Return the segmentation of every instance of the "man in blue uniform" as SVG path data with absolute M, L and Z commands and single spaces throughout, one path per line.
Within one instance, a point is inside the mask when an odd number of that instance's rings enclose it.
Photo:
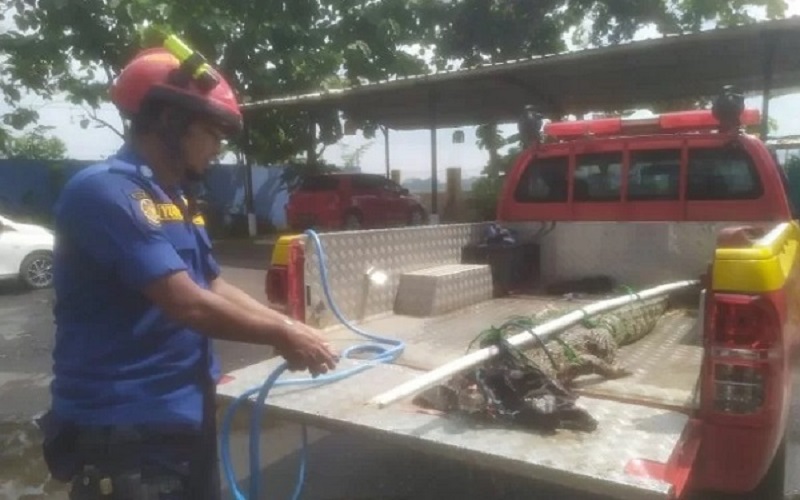
M 74 176 L 65 187 L 56 207 L 55 292 L 56 333 L 51 410 L 40 420 L 45 435 L 44 454 L 54 478 L 71 483 L 71 499 L 217 499 L 219 488 L 213 397 L 218 368 L 209 337 L 273 346 L 293 369 L 319 374 L 335 367 L 335 356 L 318 331 L 271 310 L 222 279 L 201 216 L 184 190 L 187 182 L 200 177 L 219 152 L 221 139 L 241 129 L 241 114 L 232 89 L 219 73 L 208 67 L 201 77 L 164 49 L 149 49 L 137 55 L 121 73 L 112 89 L 112 101 L 130 120 L 130 136 L 117 155 Z

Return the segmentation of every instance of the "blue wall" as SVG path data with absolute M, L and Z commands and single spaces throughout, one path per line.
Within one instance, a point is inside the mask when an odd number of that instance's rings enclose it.
M 284 207 L 288 200 L 288 192 L 281 178 L 285 168 L 281 166 L 253 166 L 253 186 L 255 214 L 258 219 L 267 221 L 279 228 L 285 227 L 286 220 Z M 236 214 L 243 215 L 245 211 L 245 169 L 237 165 L 217 165 L 210 169 L 206 182 L 206 198 L 212 206 L 226 214 Z
M 48 220 L 60 189 L 70 176 L 93 162 L 21 160 L 0 160 L 0 212 L 11 217 L 33 217 L 40 220 Z M 205 183 L 205 196 L 212 210 L 222 215 L 244 215 L 245 168 L 232 164 L 222 164 L 211 167 Z M 258 219 L 268 222 L 280 229 L 286 225 L 284 206 L 288 199 L 288 193 L 281 179 L 284 169 L 280 166 L 254 166 L 253 171 L 253 187 L 255 211 Z
M 79 170 L 90 163 L 74 161 L 60 161 L 56 162 L 35 160 L 0 160 L 0 212 L 12 217 L 17 216 L 33 216 L 46 217 L 50 213 L 61 186 L 66 179 Z

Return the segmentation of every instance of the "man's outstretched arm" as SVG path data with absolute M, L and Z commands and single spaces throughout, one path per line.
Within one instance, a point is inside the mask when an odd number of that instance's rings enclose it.
M 237 305 L 255 314 L 262 314 L 285 321 L 292 321 L 287 317 L 263 304 L 239 288 L 223 279 L 220 275 L 210 282 L 210 290 L 216 294 Z
M 313 374 L 324 373 L 335 367 L 335 356 L 317 331 L 300 322 L 292 322 L 282 315 L 263 306 L 243 292 L 234 292 L 235 301 L 198 286 L 184 270 L 157 279 L 145 286 L 143 292 L 150 300 L 161 308 L 167 316 L 213 338 L 274 346 L 280 355 L 287 359 L 293 369 L 309 369 Z M 245 300 L 249 306 L 241 306 L 236 300 Z M 246 296 L 252 303 L 241 297 Z

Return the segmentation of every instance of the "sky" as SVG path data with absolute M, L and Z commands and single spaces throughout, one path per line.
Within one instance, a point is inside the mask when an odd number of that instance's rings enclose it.
M 101 159 L 113 153 L 121 144 L 121 139 L 108 128 L 96 128 L 82 129 L 79 124 L 85 114 L 83 109 L 64 100 L 43 101 L 29 98 L 24 101 L 35 103 L 40 115 L 40 124 L 53 127 L 51 133 L 64 141 L 67 147 L 67 156 L 73 159 L 88 160 Z M 403 179 L 430 178 L 430 130 L 390 131 L 390 163 L 392 168 L 401 170 Z M 441 129 L 437 132 L 439 177 L 443 178 L 445 170 L 450 167 L 461 167 L 463 178 L 479 175 L 488 158 L 488 153 L 476 147 L 475 127 L 462 127 L 465 136 L 462 144 L 455 144 L 451 141 L 454 129 Z M 379 132 L 373 140 L 366 140 L 360 133 L 355 136 L 346 136 L 336 144 L 327 147 L 323 157 L 327 161 L 342 165 L 344 154 L 364 144 L 370 143 L 359 160 L 363 172 L 384 173 L 385 169 L 383 135 Z M 776 119 L 778 127 L 774 135 L 785 135 L 800 134 L 800 93 L 773 98 L 770 102 L 770 116 Z M 113 106 L 106 103 L 97 113 L 99 117 L 121 128 L 120 118 Z M 800 0 L 788 0 L 789 8 L 786 16 L 800 15 Z M 747 98 L 747 107 L 761 108 L 761 97 Z M 515 125 L 507 124 L 500 127 L 502 134 L 507 135 L 515 133 Z M 648 38 L 655 33 L 645 28 L 637 38 Z M 0 104 L 0 112 L 7 110 Z

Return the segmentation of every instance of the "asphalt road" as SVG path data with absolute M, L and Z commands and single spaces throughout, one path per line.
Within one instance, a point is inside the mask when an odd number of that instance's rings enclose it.
M 579 498 L 574 495 L 554 490 L 546 490 L 523 479 L 502 474 L 488 474 L 464 463 L 438 459 L 407 450 L 383 447 L 379 442 L 356 436 L 329 433 L 312 429 L 307 478 L 303 498 L 308 500 L 460 498 L 464 499 L 505 498 Z M 50 377 L 53 330 L 51 291 L 27 292 L 5 285 L 0 285 L 0 443 L 0 499 L 67 499 L 64 487 L 49 480 L 40 455 L 39 434 L 31 422 L 33 417 L 46 409 L 49 400 L 48 385 Z M 295 482 L 299 457 L 300 430 L 295 425 L 266 423 L 261 442 L 264 491 L 269 492 L 269 498 L 289 498 Z M 264 245 L 248 252 L 233 249 L 220 254 L 224 275 L 253 296 L 262 299 L 265 262 L 270 246 Z M 787 488 L 787 498 L 800 499 L 800 394 L 800 370 L 797 370 L 790 436 L 790 460 L 788 470 L 794 472 Z M 225 372 L 263 360 L 270 355 L 269 349 L 227 342 L 216 342 Z M 232 438 L 232 449 L 246 450 L 245 424 L 239 422 Z M 239 462 L 235 465 L 238 478 L 245 478 L 246 466 Z

